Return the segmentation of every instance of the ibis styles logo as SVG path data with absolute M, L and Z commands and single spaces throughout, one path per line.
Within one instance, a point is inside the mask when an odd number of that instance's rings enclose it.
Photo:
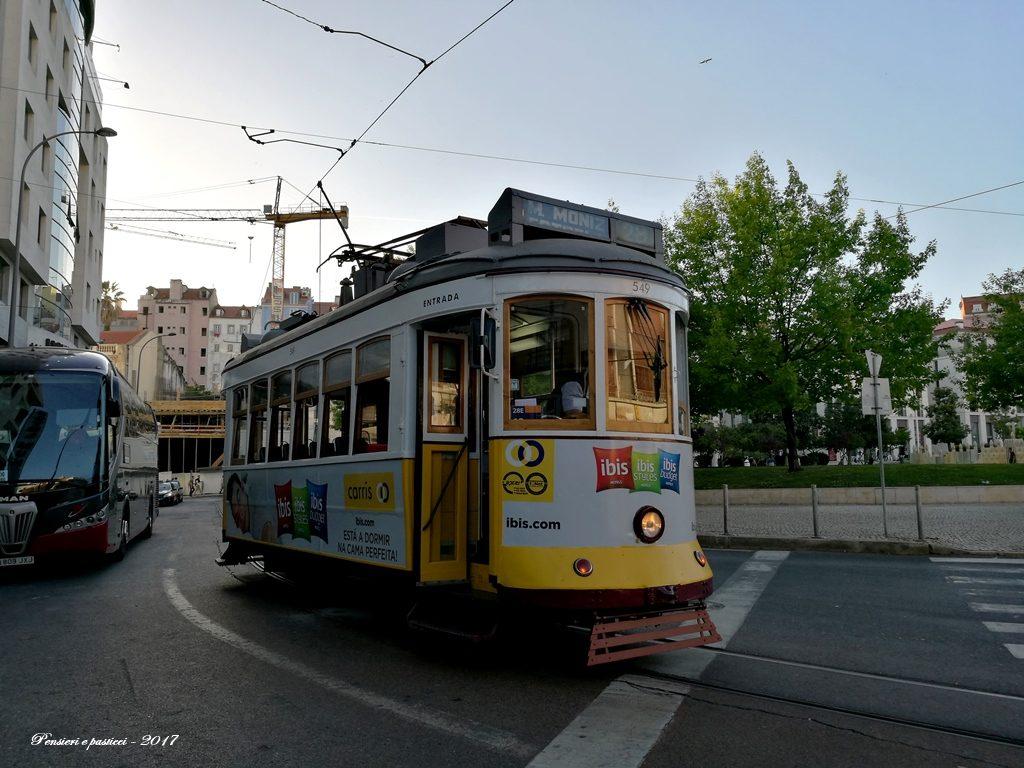
M 597 473 L 596 492 L 617 489 L 627 489 L 631 492 L 650 492 L 660 494 L 663 489 L 679 493 L 679 469 L 680 455 L 661 450 L 655 452 L 645 453 L 634 450 L 633 445 L 622 448 L 593 448 Z
M 326 542 L 328 537 L 326 509 L 327 505 L 327 484 L 317 484 L 307 480 L 305 487 L 297 488 L 289 481 L 282 485 L 274 485 L 275 492 L 278 538 L 287 534 L 296 539 L 311 541 L 311 536 L 316 536 Z

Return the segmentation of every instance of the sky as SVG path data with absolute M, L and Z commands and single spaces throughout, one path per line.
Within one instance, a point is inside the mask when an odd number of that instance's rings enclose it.
M 846 174 L 852 196 L 925 205 L 1024 180 L 1024 54 L 1024 5 L 1015 0 L 810 2 L 633 2 L 517 0 L 429 69 L 367 134 L 366 140 L 685 178 L 738 175 L 752 151 L 761 153 L 781 180 L 791 160 L 812 191 L 826 192 L 838 170 Z M 239 125 L 322 134 L 336 139 L 305 139 L 342 147 L 359 135 L 418 70 L 418 61 L 359 37 L 328 34 L 259 0 L 99 0 L 94 37 L 120 46 L 93 46 L 99 74 L 129 82 L 130 89 L 104 81 L 104 122 L 120 132 L 110 143 L 106 207 L 257 208 L 273 202 L 274 182 L 246 180 L 283 176 L 282 207 L 296 205 L 338 156 L 336 150 L 281 143 L 261 147 L 247 140 Z M 600 207 L 613 198 L 623 213 L 651 219 L 674 214 L 694 188 L 692 182 L 510 162 L 359 143 L 323 182 L 332 201 L 350 207 L 350 232 L 355 242 L 374 243 L 460 215 L 483 218 L 508 186 Z M 257 304 L 269 279 L 272 232 L 267 224 L 177 222 L 143 225 L 236 244 L 235 250 L 106 231 L 103 278 L 118 282 L 132 307 L 148 285 L 166 286 L 174 276 L 191 286 L 215 287 L 222 304 Z M 952 204 L 1002 214 L 930 209 L 908 215 L 918 249 L 935 239 L 939 248 L 918 281 L 953 317 L 960 296 L 976 294 L 987 274 L 1024 266 L 1024 189 L 1022 185 Z M 431 60 L 498 8 L 504 0 L 378 0 L 374 1 L 280 0 L 280 4 L 333 28 L 361 31 Z M 320 300 L 331 300 L 344 273 L 333 261 L 318 273 L 315 266 L 344 240 L 335 223 L 313 221 L 287 227 L 285 285 L 309 285 Z M 854 202 L 854 208 L 895 214 L 893 204 Z M 225 125 L 141 112 L 138 108 L 229 123 Z

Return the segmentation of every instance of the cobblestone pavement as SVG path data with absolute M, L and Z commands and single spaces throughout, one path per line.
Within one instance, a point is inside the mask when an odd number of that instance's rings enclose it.
M 984 551 L 1024 552 L 1024 504 L 961 505 L 929 505 L 922 508 L 923 537 L 927 542 L 965 549 Z M 813 535 L 811 506 L 759 506 L 730 504 L 728 525 L 730 534 L 750 536 L 806 537 Z M 818 516 L 819 536 L 823 538 L 865 540 L 884 540 L 881 507 L 869 505 L 819 505 Z M 890 540 L 917 540 L 915 505 L 891 505 L 887 507 Z M 723 508 L 719 505 L 697 507 L 698 534 L 723 534 Z

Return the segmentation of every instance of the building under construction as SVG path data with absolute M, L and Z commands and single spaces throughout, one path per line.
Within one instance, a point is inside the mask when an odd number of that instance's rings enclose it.
M 159 424 L 158 462 L 160 472 L 188 473 L 210 468 L 219 468 L 223 462 L 225 427 L 225 403 L 223 399 L 187 400 L 164 400 L 151 402 Z

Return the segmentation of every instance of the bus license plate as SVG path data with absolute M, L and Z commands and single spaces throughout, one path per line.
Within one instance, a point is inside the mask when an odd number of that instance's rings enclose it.
M 34 563 L 34 556 L 22 556 L 18 557 L 0 558 L 0 567 L 11 566 L 30 565 Z

